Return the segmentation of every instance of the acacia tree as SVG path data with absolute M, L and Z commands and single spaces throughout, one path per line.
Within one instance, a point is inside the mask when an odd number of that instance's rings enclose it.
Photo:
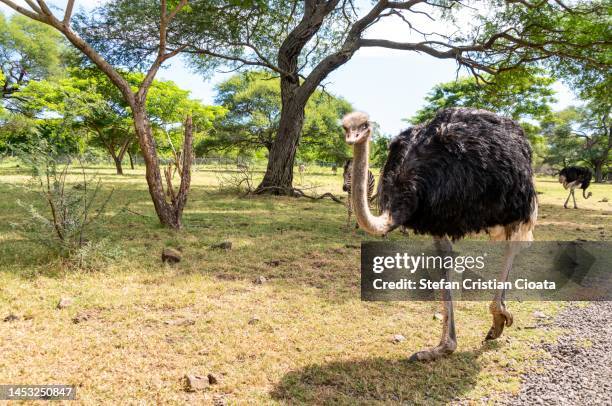
M 474 8 L 468 0 L 413 0 L 401 1 L 377 0 L 360 10 L 352 0 L 247 0 L 225 3 L 215 11 L 211 23 L 211 0 L 191 0 L 188 12 L 177 16 L 175 25 L 180 28 L 167 38 L 170 46 L 192 55 L 194 66 L 203 71 L 224 64 L 236 69 L 256 67 L 265 69 L 280 77 L 281 111 L 277 132 L 271 147 L 266 172 L 257 192 L 292 194 L 293 169 L 308 100 L 329 74 L 347 62 L 362 47 L 379 47 L 424 53 L 439 59 L 451 59 L 475 75 L 495 74 L 528 64 L 569 60 L 587 63 L 601 70 L 607 69 L 611 64 L 597 56 L 606 54 L 610 41 L 600 37 L 608 31 L 607 17 L 610 11 L 604 0 L 572 2 L 570 7 L 561 0 L 491 0 L 478 2 L 479 9 Z M 136 8 L 130 0 L 115 0 L 104 6 L 105 12 L 100 18 L 87 20 L 81 32 L 93 41 L 98 41 L 108 54 L 121 59 L 132 57 L 130 62 L 137 64 L 150 53 L 157 38 L 158 23 L 151 11 L 156 7 L 157 1 L 139 1 Z M 368 37 L 369 28 L 394 20 L 409 26 L 412 34 L 403 41 Z M 136 37 L 129 31 L 136 20 L 140 29 Z M 457 19 L 466 13 L 470 13 L 469 18 Z M 432 33 L 428 32 L 432 27 L 439 27 Z M 451 29 L 439 28 L 447 24 Z
M 198 150 L 202 152 L 213 150 L 230 150 L 242 152 L 264 149 L 269 153 L 278 130 L 281 114 L 281 98 L 279 80 L 268 72 L 256 71 L 248 71 L 233 76 L 218 85 L 216 102 L 228 109 L 228 114 L 217 123 L 214 133 L 198 145 Z M 348 156 L 348 150 L 338 118 L 352 110 L 349 102 L 317 89 L 305 107 L 305 123 L 298 151 L 299 159 L 307 161 L 319 160 L 341 162 Z
M 61 116 L 65 124 L 75 131 L 84 130 L 88 135 L 88 144 L 103 147 L 109 154 L 115 163 L 117 174 L 123 175 L 122 160 L 128 148 L 135 138 L 132 128 L 133 124 L 129 110 L 120 94 L 96 68 L 81 70 L 70 69 L 66 77 L 56 80 L 33 81 L 20 92 L 21 104 L 23 108 L 32 112 L 41 119 L 50 113 Z
M 516 120 L 528 118 L 534 120 L 539 120 L 551 113 L 550 104 L 555 101 L 554 92 L 551 87 L 555 79 L 548 77 L 517 70 L 494 76 L 486 75 L 487 83 L 479 81 L 473 77 L 466 77 L 450 82 L 442 83 L 434 86 L 425 99 L 425 104 L 409 121 L 414 124 L 418 124 L 433 118 L 436 112 L 440 109 L 451 107 L 468 107 L 485 109 L 511 117 Z
M 271 148 L 266 172 L 257 192 L 291 193 L 294 161 L 304 121 L 304 111 L 308 100 L 329 74 L 347 62 L 362 47 L 378 47 L 424 53 L 439 59 L 451 59 L 479 78 L 484 73 L 495 74 L 528 64 L 537 64 L 545 61 L 553 63 L 563 59 L 588 63 L 599 69 L 607 69 L 610 64 L 596 56 L 606 53 L 610 42 L 600 36 L 608 25 L 606 18 L 610 11 L 604 1 L 577 1 L 568 6 L 562 1 L 493 0 L 480 2 L 478 11 L 462 0 L 420 0 L 400 1 L 378 0 L 365 10 L 358 10 L 352 0 L 258 1 L 253 8 L 228 8 L 220 18 L 228 22 L 220 26 L 228 28 L 215 35 L 206 35 L 207 27 L 198 20 L 198 8 L 207 1 L 193 1 L 193 18 L 182 22 L 188 35 L 176 39 L 177 45 L 186 46 L 185 51 L 194 55 L 194 63 L 204 69 L 214 65 L 221 59 L 235 68 L 254 66 L 267 69 L 280 77 L 282 110 L 277 133 Z M 404 22 L 419 39 L 397 42 L 382 38 L 371 38 L 366 35 L 370 28 L 392 19 Z M 428 32 L 435 23 L 426 19 L 435 20 L 451 24 L 461 13 L 471 12 L 470 20 L 473 24 L 458 23 L 456 32 L 448 34 L 442 29 L 433 33 Z M 229 24 L 233 21 L 240 21 L 241 25 Z
M 190 173 L 191 153 L 184 154 L 184 168 L 178 194 L 168 202 L 165 193 L 150 121 L 146 109 L 147 94 L 156 75 L 163 63 L 179 53 L 184 47 L 169 49 L 167 45 L 168 33 L 175 29 L 174 20 L 187 4 L 188 0 L 172 1 L 169 8 L 167 0 L 160 0 L 158 10 L 153 16 L 157 25 L 157 38 L 151 61 L 142 61 L 148 65 L 142 82 L 134 89 L 118 68 L 113 65 L 71 27 L 75 0 L 68 0 L 62 17 L 57 17 L 44 0 L 25 0 L 28 6 L 21 6 L 11 0 L 0 0 L 3 3 L 22 15 L 52 27 L 64 35 L 69 42 L 86 56 L 89 61 L 102 71 L 119 90 L 131 111 L 135 130 L 145 162 L 148 187 L 158 218 L 163 225 L 177 229 L 181 227 L 181 218 L 190 184 Z M 192 147 L 191 121 L 189 118 L 185 133 L 185 147 Z M 133 32 L 133 26 L 128 30 Z
M 542 122 L 542 128 L 550 147 L 546 162 L 561 167 L 578 164 L 586 164 L 594 170 L 595 182 L 603 182 L 604 173 L 612 157 L 612 131 L 610 127 L 611 113 L 610 104 L 599 104 L 592 102 L 582 107 L 571 107 L 556 113 Z
M 0 11 L 0 103 L 5 105 L 8 110 L 13 111 L 17 110 L 16 102 L 19 102 L 18 91 L 31 80 L 40 80 L 59 73 L 62 62 L 65 45 L 62 41 L 60 34 L 50 27 L 38 23 L 20 15 L 14 15 L 7 19 Z

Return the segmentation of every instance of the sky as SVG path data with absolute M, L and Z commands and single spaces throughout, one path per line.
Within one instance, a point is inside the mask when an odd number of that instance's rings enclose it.
M 324 82 L 327 91 L 345 98 L 357 109 L 369 113 L 371 119 L 379 124 L 384 134 L 395 135 L 408 125 L 403 120 L 413 115 L 424 103 L 425 95 L 438 83 L 452 81 L 457 77 L 457 66 L 454 61 L 437 59 L 430 56 L 412 52 L 390 50 L 381 48 L 367 48 L 358 50 L 351 60 L 332 73 Z M 223 73 L 216 73 L 206 77 L 193 73 L 179 56 L 169 61 L 159 73 L 157 78 L 175 81 L 180 87 L 191 91 L 192 97 L 201 100 L 206 104 L 213 104 L 215 85 L 231 75 Z M 365 37 L 398 40 L 416 39 L 416 33 L 410 31 L 405 24 L 398 19 L 390 19 L 383 24 L 379 23 L 367 33 Z M 555 83 L 554 88 L 557 100 L 553 108 L 559 110 L 570 105 L 578 103 L 571 91 L 562 83 Z M 427 20 L 425 16 L 415 13 L 410 20 L 425 27 L 430 31 L 437 29 L 447 31 L 452 28 Z M 104 0 L 76 0 L 77 7 L 91 8 Z M 470 16 L 466 15 L 459 18 L 458 24 L 466 23 Z M 6 14 L 11 13 L 7 6 L 0 5 L 0 10 Z M 54 2 L 63 10 L 65 1 Z M 16 3 L 25 4 L 22 0 Z

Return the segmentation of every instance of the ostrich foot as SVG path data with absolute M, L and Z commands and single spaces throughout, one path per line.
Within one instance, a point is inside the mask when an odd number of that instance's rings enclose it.
M 501 335 L 503 331 L 505 326 L 511 327 L 513 321 L 513 317 L 511 313 L 507 310 L 503 304 L 498 304 L 494 302 L 490 306 L 490 310 L 493 316 L 493 324 L 488 333 L 485 340 L 492 340 L 496 339 Z
M 565 203 L 564 208 L 567 209 L 568 209 L 567 205 Z
M 424 362 L 433 361 L 451 354 L 454 352 L 457 346 L 456 342 L 449 339 L 443 343 L 441 343 L 437 346 L 433 348 L 426 350 L 419 351 L 411 355 L 408 360 L 410 362 Z

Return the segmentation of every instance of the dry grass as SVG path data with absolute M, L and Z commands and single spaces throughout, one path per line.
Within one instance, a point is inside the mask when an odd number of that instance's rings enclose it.
M 532 312 L 537 309 L 552 315 L 562 303 L 510 303 L 516 322 L 497 343 L 481 343 L 491 323 L 486 303 L 461 302 L 457 305 L 458 353 L 438 362 L 422 365 L 405 363 L 408 354 L 437 342 L 440 322 L 432 319 L 437 303 L 363 303 L 359 299 L 359 241 L 371 238 L 345 229 L 344 207 L 330 201 L 264 197 L 244 198 L 217 189 L 218 168 L 203 168 L 194 175 L 194 185 L 185 216 L 185 229 L 178 233 L 166 231 L 157 224 L 141 170 L 127 172 L 123 177 L 112 175 L 112 169 L 94 169 L 103 175 L 106 187 L 116 189 L 107 218 L 92 237 L 105 238 L 122 250 L 122 257 L 91 272 L 67 271 L 52 254 L 19 238 L 7 224 L 20 218 L 15 200 L 28 198 L 21 189 L 11 186 L 27 179 L 25 174 L 7 166 L 0 169 L 0 306 L 0 318 L 14 312 L 21 320 L 0 324 L 0 383 L 56 383 L 77 385 L 78 400 L 84 404 L 156 403 L 161 404 L 210 403 L 216 395 L 224 397 L 231 404 L 326 404 L 375 404 L 379 403 L 444 404 L 457 399 L 470 399 L 477 403 L 518 389 L 521 373 L 543 355 L 531 348 L 532 343 L 555 338 L 539 329 L 525 329 L 533 324 Z M 539 179 L 542 225 L 537 230 L 537 239 L 609 239 L 612 228 L 611 204 L 597 201 L 612 192 L 611 186 L 593 186 L 593 199 L 579 203 L 585 210 L 562 210 L 565 193 L 554 179 Z M 330 169 L 308 170 L 304 187 L 318 186 L 317 191 L 341 194 L 341 175 L 332 176 Z M 190 393 L 184 390 L 183 376 L 190 372 L 215 375 L 220 382 L 204 392 Z M 162 247 L 181 247 L 184 260 L 175 266 L 163 265 L 159 259 Z M 75 298 L 75 305 L 60 311 L 54 307 L 63 295 Z M 234 242 L 229 253 L 209 248 L 224 239 Z M 390 341 L 394 334 L 403 334 L 408 340 L 395 345 Z M 262 274 L 269 281 L 262 285 L 253 284 L 253 279 Z M 79 314 L 87 319 L 75 324 L 72 319 Z M 121 210 L 126 205 L 140 216 Z

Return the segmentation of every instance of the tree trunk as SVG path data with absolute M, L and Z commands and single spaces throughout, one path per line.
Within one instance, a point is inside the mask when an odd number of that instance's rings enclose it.
M 286 103 L 283 103 L 277 136 L 270 149 L 267 167 L 263 180 L 257 188 L 255 193 L 277 194 L 288 194 L 292 188 L 294 162 L 299 140 L 301 133 L 304 120 L 304 112 L 305 106 L 294 98 L 290 98 Z
M 594 166 L 594 171 L 595 183 L 602 183 L 603 181 L 603 162 L 596 162 Z
M 150 195 L 154 204 L 155 210 L 162 225 L 175 229 L 179 229 L 181 225 L 180 220 L 180 214 L 175 211 L 173 206 L 166 201 L 160 169 L 150 123 L 146 113 L 144 103 L 136 102 L 132 108 L 135 131 L 137 135 L 144 160 L 147 181 Z
M 133 157 L 132 153 L 128 150 L 127 152 L 129 157 L 130 166 L 131 170 L 134 170 L 134 164 Z
M 113 156 L 113 159 L 116 167 L 116 171 L 117 175 L 123 175 L 122 163 L 122 159 L 121 158 L 117 156 Z

